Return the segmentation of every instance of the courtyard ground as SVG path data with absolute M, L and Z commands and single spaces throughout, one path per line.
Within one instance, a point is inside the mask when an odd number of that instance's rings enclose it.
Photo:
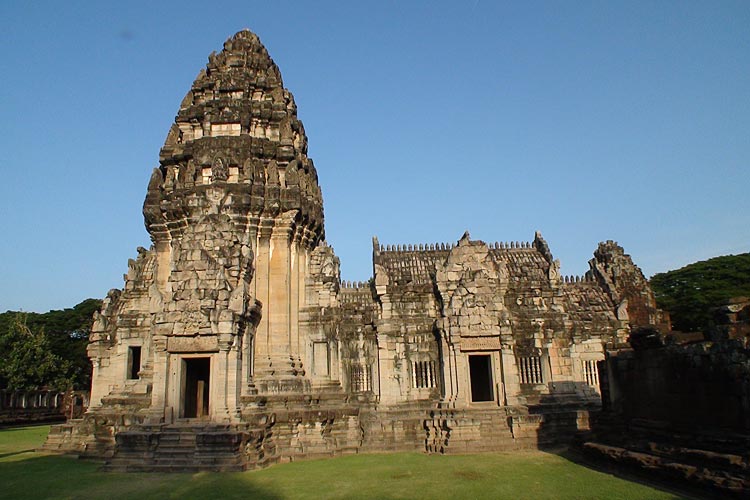
M 154 473 L 99 473 L 99 463 L 33 451 L 45 440 L 49 426 L 0 429 L 0 499 L 127 499 L 210 498 L 285 499 L 338 498 L 417 499 L 421 498 L 564 499 L 674 499 L 683 497 L 649 486 L 633 482 L 585 467 L 558 455 L 539 451 L 447 456 L 410 453 L 356 455 L 275 465 L 267 469 L 237 473 L 158 474 Z

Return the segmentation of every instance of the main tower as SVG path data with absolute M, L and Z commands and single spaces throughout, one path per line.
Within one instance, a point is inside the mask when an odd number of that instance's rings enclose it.
M 331 249 L 325 245 L 322 198 L 313 161 L 307 157 L 307 139 L 292 94 L 284 87 L 279 70 L 255 34 L 243 30 L 225 42 L 222 52 L 212 54 L 183 100 L 160 153 L 159 164 L 152 174 L 143 208 L 145 224 L 153 243 L 151 250 L 140 249 L 138 258 L 130 261 L 123 290 L 111 290 L 95 320 L 88 349 L 94 368 L 90 413 L 116 425 L 123 415 L 134 423 L 165 423 L 194 418 L 215 422 L 239 422 L 243 408 L 252 407 L 257 397 L 311 391 L 311 373 L 306 366 L 311 350 L 304 312 L 312 269 L 319 273 L 326 260 L 331 281 L 338 285 L 338 268 Z
M 156 252 L 155 286 L 168 317 L 160 328 L 160 339 L 201 339 L 205 335 L 219 335 L 219 343 L 228 345 L 244 336 L 243 385 L 258 386 L 264 391 L 299 389 L 304 371 L 301 352 L 299 316 L 310 254 L 324 239 L 322 197 L 313 163 L 307 156 L 307 139 L 292 94 L 284 87 L 279 69 L 255 34 L 243 30 L 226 42 L 221 53 L 211 55 L 206 69 L 200 72 L 182 104 L 160 155 L 160 167 L 154 171 L 144 206 L 144 218 Z M 262 314 L 252 336 L 242 322 L 251 297 L 262 303 Z

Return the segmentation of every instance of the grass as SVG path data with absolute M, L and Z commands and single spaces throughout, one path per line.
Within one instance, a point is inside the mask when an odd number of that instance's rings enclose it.
M 100 464 L 32 451 L 43 443 L 49 426 L 38 426 L 0 430 L 0 498 L 15 499 L 33 498 L 80 499 L 186 499 L 225 498 L 270 499 L 351 498 L 396 499 L 400 498 L 585 499 L 673 499 L 681 497 L 646 485 L 635 483 L 587 468 L 558 455 L 538 451 L 446 456 L 410 453 L 357 455 L 276 465 L 266 469 L 241 473 L 199 473 L 193 474 L 105 473 L 97 471 Z

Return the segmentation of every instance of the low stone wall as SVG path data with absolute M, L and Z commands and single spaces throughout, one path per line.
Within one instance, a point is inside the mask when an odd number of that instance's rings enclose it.
M 37 391 L 22 391 L 0 390 L 0 425 L 16 425 L 20 424 L 59 421 L 68 418 L 75 418 L 84 413 L 88 405 L 88 393 L 79 391 L 75 392 L 68 392 L 41 390 Z
M 686 345 L 672 345 L 640 350 L 625 350 L 609 354 L 606 363 L 609 399 L 608 406 L 612 413 L 627 421 L 635 419 L 657 421 L 681 428 L 709 429 L 745 433 L 750 432 L 750 339 L 732 339 L 719 342 L 704 342 Z
M 582 451 L 591 457 L 633 469 L 651 477 L 659 477 L 679 483 L 707 489 L 724 497 L 750 498 L 750 338 L 739 338 L 683 345 L 665 345 L 655 336 L 650 343 L 630 342 L 638 348 L 610 352 L 600 367 L 604 410 L 600 418 L 580 444 Z

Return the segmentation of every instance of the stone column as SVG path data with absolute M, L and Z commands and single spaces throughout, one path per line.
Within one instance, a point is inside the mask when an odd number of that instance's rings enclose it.
M 213 388 L 211 398 L 213 408 L 211 412 L 214 421 L 221 422 L 226 422 L 231 420 L 229 408 L 235 406 L 236 396 L 233 391 L 235 391 L 236 367 L 230 363 L 232 333 L 223 332 L 219 334 L 218 342 L 219 350 L 213 357 L 215 364 L 211 371 L 212 380 L 211 385 Z
M 269 298 L 269 275 L 271 234 L 273 226 L 273 219 L 264 219 L 259 228 L 255 258 L 255 274 L 253 279 L 255 296 L 261 303 L 263 308 L 261 318 L 256 330 L 254 349 L 254 362 L 256 375 L 261 376 L 270 370 L 270 344 L 269 331 L 271 304 Z
M 160 335 L 153 336 L 153 380 L 151 408 L 157 409 L 165 411 L 163 417 L 167 419 L 172 416 L 177 416 L 178 408 L 167 409 L 168 403 L 178 404 L 179 399 L 179 395 L 175 398 L 167 398 L 168 385 L 167 380 L 170 368 L 168 361 L 169 355 L 167 351 L 167 337 Z
M 304 256 L 305 250 L 301 243 L 303 236 L 303 228 L 296 228 L 292 237 L 291 245 L 290 266 L 291 271 L 290 280 L 290 295 L 289 299 L 290 327 L 290 353 L 296 366 L 301 368 L 302 362 L 299 321 L 300 323 L 300 317 L 299 313 L 300 309 L 301 295 L 304 295 L 304 281 L 300 281 L 300 275 L 304 275 Z
M 271 235 L 269 260 L 268 293 L 270 310 L 265 309 L 264 314 L 269 320 L 268 325 L 269 351 L 276 375 L 281 371 L 287 374 L 290 367 L 292 331 L 290 321 L 291 273 L 291 241 L 293 233 L 293 229 L 287 221 L 277 221 Z
M 517 365 L 512 344 L 503 344 L 501 350 L 503 377 L 503 382 L 505 386 L 506 404 L 512 406 L 522 404 L 520 400 L 520 384 Z
M 92 408 L 101 406 L 101 398 L 106 395 L 106 385 L 99 382 L 102 378 L 100 365 L 101 363 L 101 358 L 97 357 L 91 359 L 92 363 L 92 380 L 97 382 L 96 383 L 92 383 L 89 407 Z
M 458 394 L 458 375 L 456 367 L 456 363 L 455 346 L 447 339 L 447 333 L 443 330 L 440 335 L 441 341 L 440 349 L 442 356 L 441 362 L 442 368 L 443 399 L 445 403 L 453 404 Z

